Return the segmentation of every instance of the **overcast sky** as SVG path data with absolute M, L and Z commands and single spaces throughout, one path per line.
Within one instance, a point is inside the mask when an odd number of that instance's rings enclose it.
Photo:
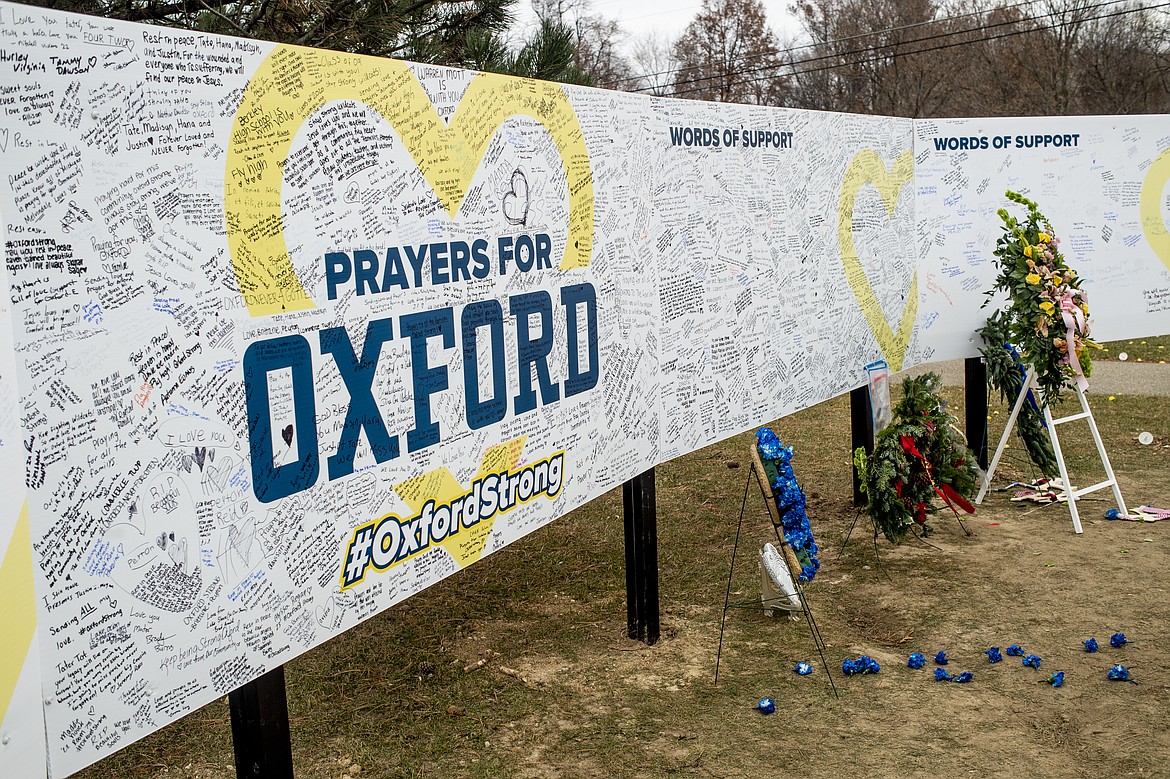
M 592 12 L 608 18 L 616 19 L 628 35 L 621 50 L 628 51 L 633 39 L 657 30 L 662 38 L 669 40 L 677 38 L 702 7 L 701 1 L 682 0 L 592 0 Z M 800 32 L 799 25 L 787 9 L 793 0 L 762 0 L 769 25 L 782 43 L 787 39 L 795 38 Z M 535 16 L 532 11 L 530 0 L 518 0 L 515 7 L 521 30 L 534 24 Z

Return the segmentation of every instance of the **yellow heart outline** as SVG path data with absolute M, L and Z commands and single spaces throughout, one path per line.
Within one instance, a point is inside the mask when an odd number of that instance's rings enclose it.
M 3 616 L 4 629 L 0 634 L 0 722 L 5 721 L 15 689 L 33 643 L 37 622 L 30 526 L 27 499 L 21 509 L 16 525 L 0 560 L 0 592 L 4 592 L 5 606 L 0 612 Z
M 913 181 L 913 151 L 902 152 L 889 171 L 879 155 L 871 150 L 863 150 L 856 155 L 846 169 L 839 201 L 838 239 L 846 277 L 892 372 L 900 370 L 905 357 L 918 309 L 917 268 L 914 272 L 898 330 L 892 330 L 859 260 L 853 238 L 853 211 L 856 197 L 864 185 L 871 184 L 877 191 L 890 217 L 894 216 L 899 196 L 905 185 Z
M 543 124 L 559 150 L 569 196 L 569 226 L 561 270 L 587 267 L 591 260 L 594 224 L 594 200 L 590 162 L 581 127 L 562 87 L 554 83 L 479 73 L 472 79 L 449 125 L 443 122 L 411 69 L 401 61 L 282 45 L 274 48 L 253 74 L 241 98 L 228 143 L 224 177 L 224 203 L 228 245 L 237 284 L 252 317 L 316 307 L 297 276 L 285 243 L 281 193 L 287 156 L 300 126 L 329 101 L 352 100 L 371 107 L 390 123 L 452 219 L 458 211 L 486 149 L 505 119 L 524 114 Z
M 1161 199 L 1167 183 L 1170 182 L 1170 147 L 1160 153 L 1151 165 L 1144 180 L 1139 202 L 1139 214 L 1144 234 L 1155 255 L 1170 269 L 1170 231 L 1161 214 Z

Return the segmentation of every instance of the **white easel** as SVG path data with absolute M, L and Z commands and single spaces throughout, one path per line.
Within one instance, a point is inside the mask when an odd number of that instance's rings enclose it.
M 1118 511 L 1124 516 L 1128 512 L 1084 392 L 1078 385 L 1074 387 L 1082 409 L 1081 413 L 1054 419 L 1048 406 L 1042 404 L 1042 410 L 1048 433 L 1059 469 L 1061 481 L 1067 500 L 1075 533 L 1083 533 L 1076 502 L 1080 496 L 1108 487 L 1112 488 Z M 1081 419 L 1087 421 L 1107 478 L 1105 481 L 1077 490 L 1070 490 L 1070 481 L 1055 426 Z M 1029 367 L 1019 395 L 1007 422 L 995 454 L 983 479 L 975 503 L 980 504 L 988 491 L 992 478 L 1029 391 L 1034 390 L 1039 398 L 1042 394 L 1037 382 L 1035 367 Z

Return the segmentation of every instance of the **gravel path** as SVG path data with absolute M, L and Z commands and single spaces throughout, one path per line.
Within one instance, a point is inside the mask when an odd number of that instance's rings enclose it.
M 1090 396 L 1116 394 L 1147 396 L 1170 396 L 1170 364 L 1164 364 L 1106 361 L 1097 361 L 1093 363 L 1089 392 Z M 957 360 L 918 366 L 905 372 L 914 376 L 929 371 L 939 372 L 946 386 L 964 386 L 964 361 Z

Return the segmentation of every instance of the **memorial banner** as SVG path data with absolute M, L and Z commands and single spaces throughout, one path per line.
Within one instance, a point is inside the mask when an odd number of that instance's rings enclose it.
M 1122 340 L 1170 331 L 1170 191 L 1170 117 L 1110 116 L 924 120 L 915 123 L 917 239 L 922 248 L 920 271 L 925 281 L 911 360 L 925 362 L 969 355 L 977 345 L 974 330 L 981 327 L 991 309 L 980 309 L 997 273 L 992 251 L 1003 227 L 996 210 L 1007 207 L 1019 219 L 1025 210 L 1004 200 L 1004 190 L 1015 190 L 1038 202 L 1062 241 L 1060 248 L 1087 290 L 1094 340 Z
M 1093 311 L 1120 331 L 1170 332 L 1170 311 L 1156 303 L 1165 268 L 1149 262 L 1165 240 L 1165 164 L 1142 162 L 1167 141 L 1153 119 L 1108 136 L 1079 119 L 1030 120 L 1012 125 L 1033 138 L 1080 133 L 1094 156 L 1060 165 L 1012 156 L 1020 177 L 983 175 L 973 149 L 950 149 L 951 124 L 663 99 L 98 19 L 0 3 L 0 196 L 10 308 L 0 320 L 10 339 L 0 389 L 1 456 L 25 465 L 0 518 L 15 581 L 34 580 L 38 642 L 21 679 L 40 667 L 45 739 L 28 753 L 48 755 L 50 775 L 63 777 L 337 635 L 659 463 L 865 384 L 865 365 L 884 359 L 894 372 L 915 362 L 974 354 L 980 294 L 994 276 L 985 228 L 1006 185 L 1040 197 L 1055 219 L 1048 191 L 1070 200 L 1070 260 L 1118 312 Z M 1094 173 L 1102 159 L 1118 187 L 1077 188 L 1061 175 Z M 32 641 L 31 600 L 5 588 L 18 616 L 25 655 Z M 1147 275 L 1140 284 L 1119 278 L 1119 262 Z M 1099 229 L 1086 220 L 1096 207 L 1116 214 Z M 1132 192 L 1148 167 L 1152 194 Z M 4 645 L 5 675 L 20 654 Z

